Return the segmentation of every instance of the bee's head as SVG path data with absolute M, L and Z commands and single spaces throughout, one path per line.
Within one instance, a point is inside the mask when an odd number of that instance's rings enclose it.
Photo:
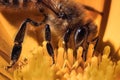
M 78 18 L 79 16 L 82 15 L 83 11 L 82 8 L 78 9 L 78 6 L 76 6 L 76 3 L 72 3 L 69 1 L 66 2 L 64 1 L 64 2 L 62 2 L 57 5 L 59 6 L 59 13 L 58 13 L 58 17 L 63 19 L 62 19 L 73 20 L 74 18 Z M 74 5 L 75 4 L 75 5 Z M 78 11 L 79 10 L 79 11 Z

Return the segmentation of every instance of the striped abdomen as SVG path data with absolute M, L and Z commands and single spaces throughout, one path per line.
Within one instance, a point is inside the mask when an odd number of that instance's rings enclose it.
M 28 4 L 33 3 L 34 4 L 39 3 L 43 0 L 0 0 L 0 5 L 13 6 L 28 6 Z

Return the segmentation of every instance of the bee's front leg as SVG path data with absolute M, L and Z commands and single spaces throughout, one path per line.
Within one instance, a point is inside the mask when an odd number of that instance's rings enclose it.
M 73 30 L 69 28 L 69 30 L 68 28 L 63 37 L 63 43 L 66 50 L 67 50 L 68 46 L 69 45 L 67 45 L 72 31 Z
M 43 23 L 39 23 L 32 21 L 34 20 L 28 19 L 26 19 L 22 24 L 15 38 L 14 43 L 14 44 L 11 55 L 11 61 L 9 66 L 7 66 L 7 69 L 11 68 L 18 60 L 20 56 L 22 49 L 22 44 L 24 40 L 25 33 L 27 25 L 27 23 L 29 23 L 33 25 L 34 26 L 38 26 L 42 24 Z

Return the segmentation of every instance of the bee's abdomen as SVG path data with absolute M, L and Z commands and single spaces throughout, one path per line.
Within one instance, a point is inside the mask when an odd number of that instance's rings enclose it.
M 43 0 L 0 0 L 0 5 L 11 6 L 23 6 L 23 7 L 27 6 L 28 8 L 28 4 L 32 3 L 35 4 L 39 3 Z

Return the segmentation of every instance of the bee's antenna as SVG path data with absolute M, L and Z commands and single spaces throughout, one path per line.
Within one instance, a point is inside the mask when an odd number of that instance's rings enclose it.
M 83 5 L 85 9 L 95 12 L 101 15 L 103 15 L 103 13 L 97 10 L 92 7 L 85 5 Z

